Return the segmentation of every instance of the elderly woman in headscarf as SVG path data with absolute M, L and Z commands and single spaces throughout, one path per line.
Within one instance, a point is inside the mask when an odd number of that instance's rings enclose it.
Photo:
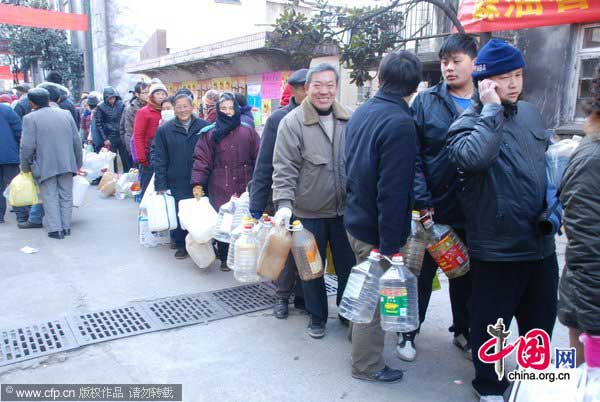
M 217 115 L 215 123 L 203 129 L 204 133 L 195 146 L 192 182 L 193 186 L 200 185 L 208 189 L 211 204 L 216 211 L 235 194 L 240 195 L 244 192 L 252 176 L 258 152 L 260 140 L 258 135 L 254 128 L 242 121 L 240 107 L 232 93 L 225 92 L 220 97 L 216 105 Z M 218 242 L 219 258 L 221 262 L 221 270 L 229 271 L 226 264 L 228 248 L 228 244 Z
M 210 89 L 202 98 L 203 106 L 203 118 L 210 123 L 214 123 L 217 118 L 217 112 L 216 105 L 219 100 L 219 93 L 215 90 Z

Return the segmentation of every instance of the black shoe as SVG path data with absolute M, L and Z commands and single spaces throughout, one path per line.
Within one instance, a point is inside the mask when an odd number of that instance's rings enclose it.
M 403 376 L 403 371 L 399 370 L 393 369 L 387 366 L 385 366 L 382 370 L 373 374 L 358 374 L 354 373 L 352 374 L 353 378 L 370 381 L 382 382 L 387 383 L 392 383 L 397 382 L 401 380 Z
M 281 319 L 285 319 L 288 317 L 289 313 L 289 307 L 288 305 L 289 303 L 287 298 L 282 298 L 278 297 L 275 302 L 273 309 L 274 314 L 276 318 Z
M 98 185 L 100 183 L 101 179 L 101 177 L 96 179 L 93 180 L 93 182 L 92 180 L 90 184 L 93 185 Z
M 18 227 L 21 229 L 29 229 L 38 228 L 42 228 L 43 226 L 42 224 L 32 223 L 28 221 L 27 221 L 23 223 L 18 223 Z
M 71 234 L 71 229 L 64 229 L 62 232 L 63 236 L 70 236 Z
M 226 261 L 221 261 L 220 270 L 224 272 L 230 272 L 231 270 L 227 265 Z
M 325 322 L 321 320 L 311 317 L 310 320 L 307 331 L 309 336 L 315 339 L 319 339 L 324 337 L 325 335 Z
M 49 238 L 60 239 L 64 239 L 64 236 L 62 231 L 57 231 L 53 232 L 49 232 L 48 235 Z
M 188 255 L 188 254 L 186 250 L 182 248 L 178 249 L 177 250 L 174 256 L 175 256 L 176 259 L 185 259 Z
M 343 325 L 347 327 L 349 327 L 349 320 L 342 316 L 338 314 L 338 317 L 342 325 Z

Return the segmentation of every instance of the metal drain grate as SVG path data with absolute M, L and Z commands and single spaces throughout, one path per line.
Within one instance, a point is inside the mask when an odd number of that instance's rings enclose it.
M 151 321 L 143 310 L 132 305 L 92 313 L 88 313 L 67 317 L 67 320 L 72 329 L 76 339 L 80 345 L 86 345 L 139 334 L 159 330 L 151 325 Z
M 271 287 L 259 283 L 246 285 L 233 288 L 224 289 L 212 292 L 213 297 L 222 305 L 227 312 L 234 316 L 271 308 L 275 300 L 275 294 Z
M 74 349 L 79 347 L 74 338 L 68 324 L 62 320 L 53 320 L 9 330 L 0 330 L 0 366 L 4 366 L 22 361 L 68 350 Z
M 325 283 L 326 291 L 328 296 L 333 296 L 337 294 L 338 284 L 338 280 L 336 275 L 325 274 Z
M 226 318 L 232 316 L 213 300 L 209 297 L 199 294 L 180 296 L 139 303 L 147 313 L 149 317 L 154 320 L 158 329 L 165 329 L 184 326 Z

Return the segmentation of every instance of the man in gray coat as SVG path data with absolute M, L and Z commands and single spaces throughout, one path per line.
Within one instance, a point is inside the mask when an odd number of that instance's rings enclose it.
M 65 235 L 70 235 L 71 231 L 73 176 L 82 165 L 82 148 L 76 125 L 69 112 L 56 108 L 49 107 L 49 92 L 41 87 L 29 91 L 28 96 L 33 112 L 23 117 L 23 124 L 20 148 L 20 164 L 22 172 L 32 172 L 34 178 L 39 186 L 47 224 L 49 238 L 63 239 Z

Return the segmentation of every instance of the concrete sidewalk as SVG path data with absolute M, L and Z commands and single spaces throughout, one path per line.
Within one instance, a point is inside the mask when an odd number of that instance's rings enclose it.
M 325 339 L 315 341 L 306 335 L 307 316 L 292 308 L 288 320 L 276 320 L 268 310 L 193 326 L 141 335 L 94 345 L 0 368 L 0 383 L 182 383 L 184 401 L 320 401 L 341 399 L 347 401 L 476 401 L 470 385 L 473 374 L 472 364 L 451 343 L 451 334 L 446 330 L 452 323 L 446 280 L 442 280 L 442 290 L 433 293 L 427 319 L 417 340 L 418 358 L 414 363 L 405 363 L 394 357 L 395 334 L 387 334 L 386 357 L 389 366 L 406 370 L 402 383 L 387 385 L 375 384 L 352 379 L 350 375 L 350 346 L 345 329 L 338 321 L 334 298 L 330 297 L 330 318 Z M 216 264 L 206 272 L 198 269 L 190 259 L 180 261 L 173 258 L 174 251 L 164 247 L 150 249 L 139 246 L 137 238 L 137 205 L 130 200 L 101 199 L 93 186 L 89 204 L 74 211 L 73 236 L 61 241 L 49 239 L 44 230 L 20 230 L 16 228 L 14 214 L 7 214 L 7 223 L 0 225 L 0 273 L 3 285 L 0 297 L 0 328 L 9 329 L 76 312 L 90 312 L 123 305 L 136 300 L 146 300 L 238 286 L 231 273 L 220 272 Z M 567 330 L 557 323 L 552 346 L 568 346 Z M 37 248 L 40 253 L 28 255 L 18 251 L 25 246 Z

